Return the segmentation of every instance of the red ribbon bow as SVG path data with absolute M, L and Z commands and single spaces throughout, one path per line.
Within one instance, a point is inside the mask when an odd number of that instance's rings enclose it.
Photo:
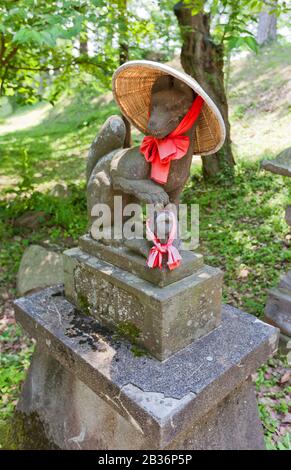
M 179 266 L 182 258 L 177 248 L 173 246 L 173 242 L 176 236 L 177 227 L 175 215 L 171 212 L 168 212 L 171 217 L 172 221 L 172 228 L 168 240 L 166 244 L 162 244 L 152 231 L 150 229 L 150 221 L 148 220 L 146 224 L 148 237 L 154 244 L 149 253 L 147 261 L 147 265 L 151 268 L 157 267 L 162 270 L 163 255 L 168 254 L 168 259 L 167 264 L 169 269 L 173 270 Z
M 171 160 L 181 159 L 188 151 L 190 140 L 188 136 L 181 135 L 189 130 L 197 119 L 199 115 L 204 102 L 203 98 L 197 95 L 189 110 L 175 130 L 171 132 L 168 136 L 162 139 L 158 139 L 152 136 L 145 136 L 140 147 L 140 151 L 143 153 L 146 160 L 151 163 L 151 179 L 152 179 L 161 184 L 165 184 L 167 182 Z

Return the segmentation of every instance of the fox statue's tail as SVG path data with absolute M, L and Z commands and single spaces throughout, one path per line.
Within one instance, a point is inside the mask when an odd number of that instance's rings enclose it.
M 86 174 L 87 182 L 89 181 L 90 177 L 95 166 L 98 161 L 104 156 L 114 150 L 123 147 L 125 139 L 126 133 L 126 128 L 121 116 L 114 115 L 109 117 L 104 124 L 92 143 L 89 151 L 87 163 Z

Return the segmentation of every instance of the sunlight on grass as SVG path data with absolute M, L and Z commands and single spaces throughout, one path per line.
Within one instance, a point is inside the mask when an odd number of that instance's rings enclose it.
M 40 104 L 36 106 L 17 112 L 7 119 L 6 119 L 4 123 L 0 125 L 0 135 L 2 135 L 20 130 L 27 129 L 36 126 L 42 122 L 48 115 L 52 107 L 48 102 L 44 104 Z
M 85 174 L 85 160 L 90 144 L 106 118 L 117 111 L 115 104 L 109 100 L 110 94 L 105 99 L 88 96 L 85 92 L 82 97 L 78 96 L 69 99 L 65 98 L 51 110 L 47 117 L 35 127 L 3 135 L 0 139 L 2 185 L 2 189 L 11 187 L 25 175 L 35 189 L 51 186 L 51 180 L 71 182 L 81 181 Z
M 266 157 L 272 157 L 290 145 L 291 125 L 291 44 L 276 44 L 271 47 L 265 47 L 259 55 L 250 54 L 243 60 L 233 62 L 231 78 L 229 88 L 231 129 L 235 152 L 237 160 L 246 159 L 254 161 Z

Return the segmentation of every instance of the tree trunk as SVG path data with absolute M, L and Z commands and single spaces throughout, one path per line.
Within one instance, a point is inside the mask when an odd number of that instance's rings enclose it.
M 79 51 L 80 55 L 88 55 L 88 40 L 87 35 L 80 38 L 79 43 Z
M 206 180 L 214 177 L 221 173 L 231 177 L 233 174 L 235 164 L 231 148 L 230 129 L 228 114 L 228 107 L 224 83 L 224 74 L 223 70 L 224 62 L 224 53 L 222 45 L 217 45 L 212 41 L 210 33 L 210 15 L 202 12 L 192 16 L 190 7 L 182 2 L 178 2 L 174 7 L 174 11 L 179 23 L 183 43 L 181 51 L 181 63 L 186 73 L 195 78 L 213 100 L 218 107 L 224 120 L 226 128 L 226 139 L 222 148 L 214 154 L 206 156 L 202 156 L 203 175 Z
M 127 20 L 126 16 L 127 8 L 127 0 L 119 0 L 118 4 L 119 6 L 119 29 L 120 33 L 119 34 L 119 64 L 121 65 L 129 60 L 129 49 L 127 39 Z M 130 123 L 126 117 L 122 115 L 123 120 L 126 128 L 126 132 L 124 144 L 124 148 L 130 148 L 132 143 L 131 132 L 131 127 Z M 123 22 L 123 24 L 120 23 Z
M 263 45 L 270 42 L 275 41 L 277 37 L 277 19 L 276 15 L 268 13 L 271 11 L 271 7 L 269 5 L 268 10 L 261 11 L 259 15 L 259 19 L 257 35 L 257 40 L 258 44 Z

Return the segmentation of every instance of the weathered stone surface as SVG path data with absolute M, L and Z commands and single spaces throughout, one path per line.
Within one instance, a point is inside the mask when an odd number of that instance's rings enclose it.
M 99 321 L 101 325 L 105 326 L 120 333 L 133 329 L 135 343 L 144 347 L 153 355 L 159 359 L 164 360 L 177 351 L 191 343 L 195 339 L 207 334 L 219 325 L 221 317 L 221 298 L 222 272 L 214 267 L 205 266 L 192 275 L 170 285 L 160 288 L 130 273 L 83 252 L 78 247 L 64 252 L 65 289 L 66 297 L 78 307 L 85 310 Z
M 281 333 L 280 332 L 279 343 L 278 348 L 281 354 L 287 355 L 287 360 L 288 358 L 289 363 L 291 363 L 291 356 L 290 352 L 291 350 L 291 340 L 290 336 L 287 336 Z
M 265 320 L 270 324 L 280 328 L 281 332 L 281 349 L 285 350 L 286 338 L 291 337 L 291 270 L 287 274 L 283 275 L 277 288 L 269 289 L 269 295 L 265 310 Z M 277 174 L 291 177 L 291 146 L 278 155 L 275 160 L 262 162 L 262 167 L 265 169 Z M 286 207 L 285 218 L 287 224 L 291 226 L 291 207 L 290 205 Z
M 101 243 L 91 238 L 90 235 L 85 235 L 80 238 L 79 243 L 80 248 L 85 252 L 100 259 L 112 264 L 160 287 L 165 286 L 182 279 L 192 274 L 203 266 L 203 255 L 189 251 L 181 251 L 182 261 L 180 266 L 172 271 L 167 268 L 157 269 L 151 269 L 146 266 L 145 258 L 122 246 L 118 247 L 108 246 Z
M 17 290 L 19 295 L 23 295 L 32 290 L 62 283 L 64 279 L 62 256 L 54 251 L 50 251 L 38 245 L 30 245 L 25 251 L 22 258 L 17 276 Z
M 261 423 L 258 416 L 257 403 L 253 387 L 250 378 L 240 386 L 236 388 L 213 409 L 198 422 L 194 422 L 184 434 L 180 435 L 170 444 L 169 449 L 184 449 L 201 450 L 205 449 L 214 450 L 261 450 L 265 448 Z
M 287 207 L 285 211 L 285 218 L 286 222 L 290 227 L 291 225 L 291 205 L 287 206 Z
M 20 416 L 25 424 L 33 418 L 33 422 L 44 423 L 36 428 L 41 430 L 41 441 L 34 427 L 26 428 L 21 448 L 44 448 L 44 441 L 49 448 L 57 447 L 63 449 L 83 450 L 102 449 L 118 450 L 143 449 L 260 449 L 264 448 L 262 429 L 258 417 L 255 395 L 250 381 L 245 382 L 234 390 L 209 412 L 197 421 L 189 422 L 187 428 L 176 436 L 165 448 L 162 444 L 162 432 L 158 440 L 144 430 L 144 423 L 140 423 L 129 413 L 123 417 L 111 406 L 110 397 L 102 399 L 82 382 L 72 372 L 65 368 L 44 348 L 38 348 L 34 355 L 18 406 L 18 428 Z M 162 404 L 165 411 L 170 411 L 179 400 L 166 397 L 162 394 L 148 392 L 145 399 L 140 391 L 140 406 L 145 406 L 145 412 L 150 412 L 153 406 L 158 407 Z M 181 400 L 180 407 L 186 404 Z
M 262 168 L 276 174 L 287 176 L 291 177 L 291 146 L 283 151 L 273 160 L 263 160 L 261 163 Z
M 15 301 L 16 318 L 50 356 L 48 366 L 39 356 L 38 372 L 31 372 L 34 386 L 27 385 L 26 404 L 20 409 L 29 413 L 33 410 L 43 419 L 46 405 L 51 412 L 46 424 L 55 438 L 55 445 L 66 448 L 123 448 L 131 443 L 131 448 L 200 448 L 199 432 L 206 434 L 205 426 L 208 422 L 210 431 L 204 448 L 224 448 L 227 438 L 222 435 L 225 426 L 226 437 L 234 433 L 228 448 L 260 448 L 261 437 L 253 441 L 252 427 L 259 433 L 257 415 L 254 410 L 254 399 L 250 397 L 245 380 L 277 350 L 278 330 L 245 313 L 228 306 L 223 307 L 222 324 L 206 336 L 194 342 L 164 362 L 148 357 L 135 357 L 128 343 L 122 342 L 101 328 L 96 320 L 80 314 L 64 297 L 60 288 L 50 288 Z M 70 373 L 61 372 L 53 358 L 60 362 Z M 54 427 L 60 413 L 58 425 L 63 424 L 63 428 L 58 431 Z M 116 436 L 113 440 L 111 433 L 116 423 Z M 245 404 L 246 399 L 250 402 L 248 410 Z M 130 440 L 123 443 L 127 434 Z M 255 413 L 249 423 L 250 413 Z
M 269 323 L 275 326 L 280 329 L 283 334 L 291 337 L 291 292 L 289 293 L 279 288 L 274 288 L 269 291 L 269 297 L 266 305 L 265 312 L 265 320 Z
M 284 291 L 285 292 L 291 295 L 291 271 L 290 271 L 280 277 L 280 281 L 278 287 Z
M 62 366 L 55 358 L 39 347 L 33 358 L 17 409 L 23 415 L 23 421 L 27 420 L 31 415 L 37 416 L 38 420 L 44 424 L 50 449 L 53 443 L 61 449 L 83 450 L 102 449 L 142 449 L 145 440 L 140 426 L 132 420 L 127 420 L 116 412 L 110 405 L 110 401 L 103 400 L 67 369 Z M 39 444 L 35 438 L 37 449 Z
M 280 329 L 283 336 L 283 341 L 280 342 L 284 344 L 284 336 L 291 337 L 291 271 L 290 271 L 281 277 L 278 287 L 269 290 L 269 295 L 265 310 L 265 321 L 274 326 Z

